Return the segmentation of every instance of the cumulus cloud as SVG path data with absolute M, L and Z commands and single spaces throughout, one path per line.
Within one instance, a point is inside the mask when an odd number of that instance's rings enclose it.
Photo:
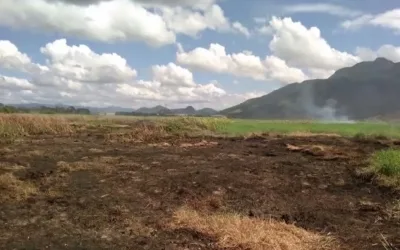
M 0 85 L 2 89 L 9 90 L 30 90 L 28 91 L 35 89 L 35 86 L 31 83 L 28 80 L 19 78 L 13 77 L 4 76 L 0 75 Z
M 209 29 L 217 31 L 237 31 L 238 25 L 232 26 L 230 22 L 225 16 L 223 10 L 212 0 L 205 0 L 193 2 L 186 0 L 166 1 L 158 0 L 146 1 L 118 0 L 98 1 L 94 0 L 78 1 L 59 0 L 55 1 L 45 0 L 1 0 L 0 5 L 0 26 L 44 32 L 59 33 L 75 37 L 104 42 L 133 41 L 141 41 L 156 47 L 175 43 L 177 34 L 183 34 L 195 37 L 199 32 Z M 241 33 L 245 34 L 244 27 L 240 27 Z
M 361 47 L 357 47 L 356 49 L 356 53 L 362 60 L 369 61 L 376 59 L 378 57 L 383 57 L 397 63 L 398 62 L 400 62 L 400 47 L 396 47 L 392 45 L 386 45 L 382 46 L 375 51 L 368 48 Z
M 224 46 L 217 44 L 210 44 L 209 49 L 198 47 L 186 53 L 181 47 L 177 53 L 177 62 L 190 68 L 195 70 L 199 70 L 229 74 L 242 77 L 248 77 L 257 80 L 276 80 L 280 82 L 287 83 L 302 81 L 307 78 L 300 69 L 292 68 L 287 65 L 286 62 L 274 56 L 269 56 L 264 60 L 248 51 L 244 51 L 239 53 L 227 54 Z
M 179 66 L 178 66 L 173 63 L 169 63 L 168 65 L 156 65 L 152 67 L 153 76 L 154 80 L 161 83 L 166 86 L 180 86 L 191 87 L 195 85 L 193 78 L 193 74 L 188 70 Z
M 225 52 L 225 47 L 219 44 L 210 44 L 209 49 L 198 47 L 191 51 L 186 52 L 181 49 L 177 52 L 177 62 L 183 65 L 190 67 L 191 69 L 208 71 L 220 73 L 227 73 L 240 76 L 250 77 L 257 80 L 261 80 L 265 79 L 265 69 L 261 60 L 259 57 L 255 56 L 248 52 L 239 53 L 230 55 Z
M 41 70 L 45 69 L 45 67 L 41 67 L 40 65 L 32 63 L 30 58 L 25 54 L 20 52 L 14 44 L 9 41 L 5 40 L 0 40 L 0 67 L 11 70 L 18 70 L 24 72 L 30 72 L 34 71 L 37 72 Z
M 210 106 L 217 108 L 222 108 L 245 100 L 248 94 L 231 94 L 219 87 L 217 82 L 199 83 L 195 82 L 192 72 L 187 69 L 172 63 L 165 65 L 155 65 L 151 68 L 152 76 L 149 80 L 137 79 L 137 71 L 128 65 L 126 60 L 118 54 L 112 53 L 97 53 L 85 45 L 69 45 L 66 39 L 59 39 L 45 45 L 40 50 L 46 59 L 46 64 L 42 65 L 33 63 L 29 56 L 19 51 L 17 47 L 9 41 L 0 41 L 0 68 L 19 70 L 27 75 L 26 79 L 0 75 L 0 87 L 5 90 L 0 93 L 1 101 L 10 103 L 21 102 L 38 102 L 46 104 L 62 103 L 76 105 L 100 106 L 117 105 L 128 107 L 146 105 L 154 105 L 167 103 L 171 105 L 195 104 L 199 107 Z M 36 68 L 29 66 L 35 64 Z
M 286 6 L 283 7 L 283 11 L 286 13 L 323 13 L 341 17 L 346 16 L 353 17 L 358 16 L 362 14 L 362 12 L 357 10 L 353 10 L 346 7 L 334 4 L 328 3 L 302 3 L 298 4 L 293 4 Z
M 181 45 L 178 45 L 178 51 L 176 57 L 179 64 L 184 65 L 194 70 L 200 70 L 218 73 L 229 74 L 240 77 L 247 77 L 261 81 L 272 80 L 284 83 L 300 82 L 307 79 L 323 78 L 327 78 L 340 68 L 352 66 L 360 61 L 373 59 L 377 57 L 384 57 L 393 61 L 399 61 L 399 48 L 389 45 L 385 45 L 376 51 L 365 48 L 359 48 L 354 54 L 347 52 L 338 50 L 330 46 L 328 42 L 322 37 L 321 32 L 317 27 L 306 27 L 302 23 L 293 21 L 291 18 L 283 18 L 273 17 L 268 23 L 264 24 L 268 29 L 272 36 L 269 46 L 271 53 L 264 60 L 248 51 L 228 54 L 224 46 L 216 43 L 210 44 L 209 48 L 198 47 L 190 51 L 184 51 Z
M 351 66 L 360 61 L 358 57 L 348 53 L 339 51 L 331 47 L 325 39 L 321 35 L 320 30 L 316 27 L 311 27 L 309 29 L 299 22 L 295 22 L 290 18 L 282 18 L 273 17 L 270 23 L 274 33 L 273 38 L 269 45 L 270 50 L 278 57 L 286 61 L 290 65 L 302 68 L 312 68 L 330 70 L 335 70 L 347 66 Z
M 266 60 L 265 61 L 265 66 L 267 74 L 271 79 L 277 80 L 284 83 L 288 83 L 301 82 L 307 79 L 308 78 L 303 72 L 303 71 L 297 68 L 289 67 L 284 60 L 281 59 L 275 56 L 267 56 Z
M 216 0 L 199 0 L 195 1 L 189 0 L 131 0 L 139 3 L 148 5 L 149 6 L 169 6 L 173 7 L 180 6 L 186 6 L 199 9 L 204 9 L 210 6 L 216 2 Z M 85 5 L 96 4 L 100 2 L 109 1 L 113 1 L 111 0 L 47 0 L 47 2 L 63 2 L 78 5 Z
M 231 29 L 229 21 L 225 16 L 223 10 L 217 5 L 213 5 L 201 11 L 194 10 L 181 7 L 177 7 L 173 8 L 165 7 L 160 9 L 163 18 L 170 29 L 177 33 L 180 33 L 194 37 L 200 32 L 206 29 L 216 30 L 221 31 L 227 31 Z
M 160 16 L 149 11 L 140 5 L 129 0 L 117 0 L 100 2 L 96 5 L 80 6 L 63 3 L 50 3 L 43 0 L 32 0 L 28 1 L 18 0 L 2 0 L 0 3 L 0 25 L 16 28 L 25 29 L 34 29 L 42 31 L 58 32 L 74 36 L 106 42 L 125 40 L 134 40 L 144 41 L 153 46 L 159 46 L 176 42 L 175 34 L 167 28 L 165 21 Z
M 137 76 L 137 71 L 128 66 L 126 60 L 117 54 L 98 54 L 94 52 L 86 45 L 72 46 L 67 45 L 66 39 L 60 39 L 48 44 L 40 49 L 42 53 L 49 58 L 48 63 L 52 74 L 69 79 L 73 81 L 101 83 L 130 81 Z
M 376 15 L 368 14 L 363 15 L 359 17 L 342 22 L 341 25 L 343 28 L 352 30 L 360 28 L 364 26 L 372 26 L 381 27 L 394 30 L 396 33 L 400 32 L 400 9 L 394 9 Z

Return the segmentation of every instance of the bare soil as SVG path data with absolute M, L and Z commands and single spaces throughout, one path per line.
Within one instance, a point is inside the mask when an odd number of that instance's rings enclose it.
M 361 141 L 329 136 L 303 137 L 285 136 L 263 136 L 247 138 L 174 138 L 149 142 L 120 142 L 91 134 L 67 137 L 42 136 L 26 139 L 10 144 L 0 144 L 0 174 L 12 173 L 20 180 L 36 187 L 36 192 L 27 193 L 17 200 L 8 194 L 9 190 L 0 187 L 0 249 L 219 249 L 215 237 L 186 228 L 172 228 L 168 226 L 174 212 L 183 206 L 189 206 L 198 211 L 241 214 L 246 216 L 281 221 L 337 239 L 341 249 L 384 249 L 383 238 L 394 249 L 400 248 L 400 213 L 393 204 L 400 199 L 399 192 L 378 186 L 369 178 L 362 178 L 356 175 L 356 170 L 366 166 L 369 155 L 376 150 L 396 145 L 390 141 L 366 140 Z

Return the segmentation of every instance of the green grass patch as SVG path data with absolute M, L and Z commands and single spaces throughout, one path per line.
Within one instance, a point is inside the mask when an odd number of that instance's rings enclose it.
M 400 150 L 396 149 L 387 149 L 385 150 L 377 151 L 370 157 L 369 162 L 369 166 L 365 169 L 361 171 L 361 174 L 367 175 L 371 175 L 374 179 L 378 180 L 379 184 L 381 184 L 385 186 L 389 186 L 393 187 L 400 188 Z
M 392 149 L 387 149 L 389 150 L 384 150 L 374 153 L 371 159 L 371 167 L 376 173 L 384 175 L 390 177 L 400 177 L 400 150 Z
M 251 133 L 261 133 L 266 132 L 284 134 L 304 132 L 305 133 L 324 133 L 337 134 L 343 136 L 353 136 L 362 134 L 366 136 L 383 136 L 395 138 L 400 138 L 400 124 L 392 124 L 380 122 L 374 122 L 376 123 L 369 122 L 347 123 L 324 123 L 316 121 L 293 121 L 271 120 L 241 120 L 232 120 L 232 122 L 226 125 L 220 132 L 232 135 L 243 135 Z

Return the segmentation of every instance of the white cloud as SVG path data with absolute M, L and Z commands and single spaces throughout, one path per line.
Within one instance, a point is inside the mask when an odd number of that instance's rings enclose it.
M 11 70 L 18 70 L 24 72 L 30 72 L 34 71 L 37 72 L 44 69 L 44 67 L 40 67 L 39 65 L 32 63 L 30 58 L 25 54 L 20 52 L 16 46 L 9 41 L 5 40 L 0 40 L 0 67 Z
M 25 66 L 26 65 L 31 63 L 30 59 L 27 55 L 20 52 L 19 51 L 17 47 L 9 41 L 3 41 L 5 40 L 1 41 L 0 42 L 0 66 L 7 69 L 17 69 Z
M 136 107 L 144 105 L 151 106 L 159 104 L 177 105 L 181 106 L 191 104 L 200 107 L 208 106 L 216 108 L 223 108 L 245 100 L 248 94 L 231 94 L 222 89 L 217 82 L 213 81 L 206 83 L 196 83 L 192 73 L 187 69 L 172 63 L 165 65 L 155 65 L 151 68 L 152 76 L 151 80 L 144 80 L 136 79 L 137 74 L 136 70 L 130 67 L 125 59 L 118 54 L 97 53 L 85 45 L 69 45 L 65 39 L 60 39 L 49 43 L 40 49 L 46 59 L 46 65 L 34 64 L 28 56 L 19 51 L 15 45 L 8 41 L 0 41 L 1 47 L 0 68 L 10 68 L 11 64 L 13 70 L 19 70 L 27 75 L 26 79 L 7 76 L 0 76 L 0 88 L 7 90 L 0 93 L 1 100 L 6 103 L 27 102 L 37 102 L 47 104 L 62 103 L 66 104 L 100 106 L 115 105 Z M 28 65 L 37 65 L 36 70 L 23 70 Z
M 201 70 L 219 73 L 229 74 L 240 77 L 248 77 L 253 79 L 262 81 L 271 80 L 287 83 L 300 82 L 307 79 L 322 78 L 327 78 L 333 74 L 336 70 L 345 67 L 351 66 L 365 59 L 357 53 L 356 55 L 333 48 L 329 44 L 322 36 L 320 30 L 316 27 L 307 28 L 301 22 L 295 22 L 290 18 L 282 18 L 272 17 L 269 23 L 265 25 L 271 33 L 272 39 L 269 44 L 269 48 L 271 52 L 264 60 L 248 51 L 244 51 L 237 53 L 228 54 L 224 46 L 215 43 L 206 48 L 199 47 L 187 52 L 183 50 L 182 46 L 178 44 L 177 62 L 194 70 Z M 392 60 L 398 60 L 398 50 L 393 47 L 385 46 L 379 50 L 377 54 Z
M 398 62 L 400 62 L 400 47 L 396 47 L 392 45 L 387 44 L 380 47 L 378 50 L 374 51 L 368 48 L 358 47 L 356 49 L 356 53 L 362 60 L 369 61 L 376 59 L 378 57 L 383 57 L 397 63 Z
M 249 53 L 239 53 L 230 55 L 225 52 L 225 47 L 219 44 L 210 44 L 210 47 L 207 49 L 199 47 L 189 52 L 181 51 L 177 51 L 177 62 L 196 70 L 202 70 L 220 73 L 229 73 L 238 76 L 250 77 L 257 80 L 265 79 L 265 70 L 262 62 L 260 58 Z
M 369 23 L 373 18 L 373 16 L 368 14 L 364 15 L 363 15 L 354 19 L 347 20 L 342 22 L 341 25 L 344 29 L 353 30 L 357 29 Z
M 28 1 L 20 0 L 2 0 L 0 3 L 0 25 L 17 28 L 32 29 L 43 31 L 59 32 L 70 35 L 106 42 L 124 40 L 137 40 L 144 41 L 153 46 L 159 46 L 175 42 L 175 34 L 167 28 L 166 24 L 161 17 L 147 10 L 138 4 L 128 0 L 119 0 L 100 2 L 96 5 L 83 6 L 79 6 L 62 3 L 50 3 L 43 0 L 32 0 Z
M 288 83 L 301 82 L 307 79 L 308 77 L 304 74 L 302 70 L 295 68 L 289 67 L 284 60 L 274 56 L 267 56 L 266 60 L 265 61 L 267 73 L 269 77 L 275 80 L 277 80 L 284 83 Z
M 256 32 L 261 35 L 269 35 L 273 34 L 273 30 L 269 24 L 263 24 L 262 26 L 256 27 Z
M 9 90 L 16 90 L 14 89 L 21 90 L 31 90 L 35 88 L 35 86 L 31 83 L 25 79 L 24 79 L 13 77 L 4 76 L 0 75 L 0 85 L 2 89 Z
M 240 33 L 244 34 L 246 37 L 250 37 L 251 36 L 250 32 L 247 27 L 243 26 L 240 22 L 234 22 L 232 25 L 233 29 Z
M 355 10 L 350 9 L 343 6 L 327 3 L 301 3 L 299 4 L 294 4 L 286 6 L 283 7 L 284 12 L 289 13 L 324 13 L 336 16 L 348 16 L 353 17 L 361 15 L 362 13 L 361 11 Z
M 29 30 L 36 30 L 42 32 L 60 33 L 70 36 L 104 42 L 131 41 L 140 41 L 156 47 L 175 43 L 177 34 L 183 34 L 191 36 L 197 36 L 199 32 L 209 29 L 221 32 L 232 31 L 237 31 L 237 25 L 232 26 L 219 5 L 214 4 L 215 0 L 202 0 L 196 4 L 187 0 L 175 1 L 168 1 L 154 0 L 150 2 L 126 0 L 86 1 L 76 4 L 80 1 L 16 0 L 1 0 L 0 5 L 0 26 Z M 242 26 L 240 32 L 246 35 Z
M 252 52 L 244 51 L 239 53 L 227 54 L 225 50 L 225 47 L 219 44 L 210 44 L 209 48 L 207 49 L 199 47 L 191 51 L 186 52 L 181 49 L 178 50 L 177 55 L 177 62 L 190 68 L 195 70 L 199 70 L 229 74 L 242 77 L 248 77 L 257 80 L 269 80 L 267 79 L 277 80 L 281 82 L 288 83 L 295 81 L 301 81 L 307 78 L 306 77 L 301 70 L 289 67 L 283 60 L 275 57 L 267 57 L 265 61 L 264 61 L 259 57 L 252 54 Z
M 168 7 L 161 8 L 162 16 L 166 23 L 169 28 L 175 32 L 185 34 L 191 36 L 197 36 L 198 33 L 206 29 L 217 30 L 222 31 L 226 31 L 230 29 L 230 25 L 229 21 L 225 16 L 223 10 L 217 5 L 213 5 L 201 11 L 189 9 L 181 7 L 170 8 Z
M 204 9 L 210 6 L 216 2 L 216 0 L 199 0 L 195 1 L 191 0 L 133 0 L 136 2 L 150 6 L 154 7 L 155 6 L 169 6 L 173 7 L 180 6 L 185 6 L 194 8 L 199 9 Z M 94 4 L 98 3 L 102 1 L 112 1 L 110 0 L 47 0 L 47 2 L 63 2 L 78 5 L 87 5 Z
M 400 33 L 400 9 L 394 9 L 375 15 L 369 14 L 363 15 L 357 18 L 353 19 L 347 20 L 341 23 L 341 26 L 346 29 L 352 30 L 360 28 L 367 25 L 381 27 L 391 29 L 398 33 L 399 31 Z
M 269 46 L 274 55 L 284 60 L 290 65 L 301 68 L 312 68 L 328 70 L 335 70 L 346 66 L 350 66 L 360 61 L 358 57 L 348 53 L 339 51 L 331 47 L 325 39 L 321 37 L 320 30 L 316 27 L 312 27 L 308 29 L 299 22 L 295 22 L 290 18 L 284 18 L 282 19 L 273 17 L 270 24 L 274 31 L 273 38 Z
M 49 58 L 48 62 L 51 73 L 74 81 L 85 82 L 104 83 L 129 81 L 136 77 L 137 73 L 136 71 L 128 66 L 126 60 L 117 54 L 98 54 L 94 52 L 86 45 L 72 46 L 67 45 L 66 39 L 60 39 L 46 45 L 46 46 L 40 49 L 42 53 Z
M 178 66 L 173 63 L 169 63 L 168 65 L 156 65 L 152 67 L 153 77 L 154 80 L 161 83 L 166 86 L 180 86 L 191 87 L 195 85 L 193 78 L 193 74 L 188 70 L 179 66 Z

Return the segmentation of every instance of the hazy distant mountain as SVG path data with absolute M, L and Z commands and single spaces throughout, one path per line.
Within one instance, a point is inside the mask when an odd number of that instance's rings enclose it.
M 170 115 L 174 114 L 177 115 L 205 115 L 203 116 L 213 115 L 218 113 L 219 112 L 215 110 L 210 108 L 205 108 L 198 110 L 191 106 L 188 106 L 185 108 L 169 109 L 163 106 L 157 105 L 159 106 L 151 107 L 152 108 L 144 107 L 140 108 L 135 111 L 135 113 L 149 114 Z
M 194 115 L 196 114 L 196 108 L 195 110 L 192 106 L 188 106 L 185 108 L 171 109 L 171 112 L 175 114 L 179 114 Z
M 135 110 L 131 108 L 126 108 L 115 106 L 108 106 L 110 107 L 105 107 L 101 108 L 97 107 L 88 107 L 88 108 L 91 112 L 92 113 L 108 113 L 125 112 L 132 112 Z
M 218 114 L 218 111 L 211 108 L 205 108 L 201 109 L 196 111 L 198 112 L 195 112 L 199 115 L 203 115 L 206 116 L 210 115 L 214 115 Z
M 169 114 L 172 112 L 169 109 L 163 106 L 159 105 L 158 105 L 154 107 L 142 107 L 136 110 L 135 113 L 150 114 Z
M 290 84 L 261 97 L 248 100 L 240 104 L 219 112 L 230 117 L 246 118 L 293 119 L 306 119 L 310 118 L 331 120 L 362 119 L 366 119 L 379 116 L 388 116 L 394 113 L 399 113 L 400 109 L 400 63 L 395 63 L 383 58 L 379 58 L 374 61 L 364 62 L 359 63 L 351 67 L 344 68 L 337 71 L 328 79 L 324 79 L 308 80 L 301 83 Z
M 102 107 L 96 107 L 76 106 L 73 105 L 76 108 L 85 108 L 89 109 L 91 113 L 95 114 L 96 113 L 105 113 L 126 112 L 130 112 L 134 111 L 133 109 L 129 108 L 125 108 L 116 106 Z M 22 103 L 18 104 L 9 104 L 12 106 L 20 108 L 35 109 L 42 107 L 52 107 L 50 108 L 58 107 L 62 107 L 66 108 L 71 106 L 72 105 L 59 104 L 51 104 L 31 103 Z

